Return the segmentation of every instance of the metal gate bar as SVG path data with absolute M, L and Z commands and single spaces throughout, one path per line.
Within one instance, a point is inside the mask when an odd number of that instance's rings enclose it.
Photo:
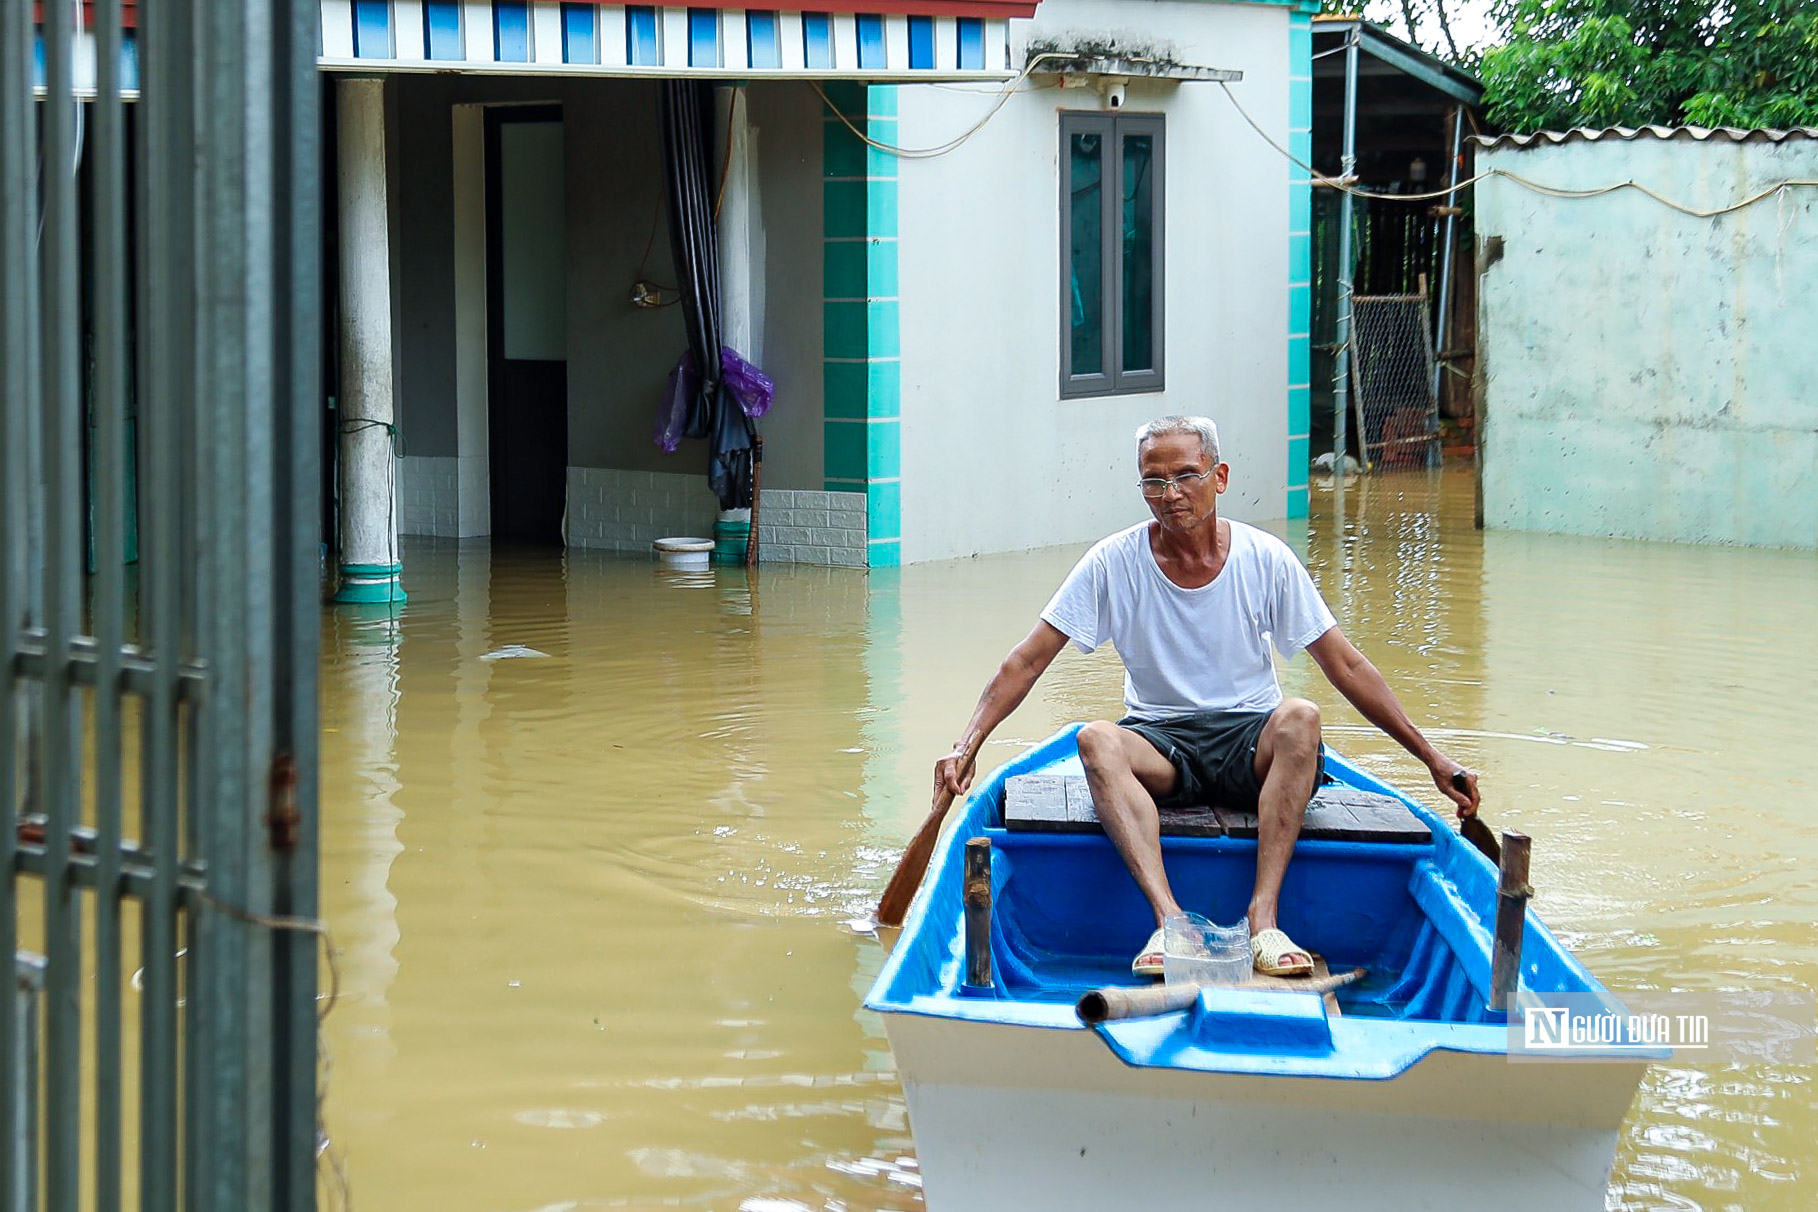
M 42 878 L 45 951 L 45 1065 L 48 1075 L 45 1106 L 45 1198 L 50 1209 L 74 1208 L 79 1198 L 80 1086 L 81 1011 L 82 899 L 69 878 L 68 861 L 82 783 L 79 701 L 61 672 L 68 667 L 70 638 L 80 629 L 79 508 L 81 391 L 78 352 L 81 324 L 77 279 L 78 235 L 74 174 L 76 105 L 73 99 L 72 0 L 51 0 L 43 5 L 42 31 L 47 94 L 42 109 L 41 229 L 42 464 L 46 505 L 43 605 L 47 675 L 39 680 L 38 726 L 46 867 Z
M 43 958 L 21 954 L 16 958 L 13 987 L 3 998 L 20 1029 L 5 1049 L 5 1061 L 20 1078 L 16 1085 L 0 1087 L 0 1102 L 5 1102 L 9 1116 L 6 1140 L 13 1142 L 12 1168 L 0 1171 L 0 1197 L 10 1201 L 6 1207 L 24 1209 L 37 1207 L 38 1177 L 37 1150 L 26 1145 L 37 1140 L 38 1005 L 43 984 Z
M 315 1190 L 316 766 L 318 160 L 313 0 L 142 0 L 137 9 L 142 84 L 128 181 L 129 125 L 121 91 L 122 0 L 46 0 L 37 30 L 30 4 L 0 0 L 0 565 L 0 939 L 18 948 L 20 895 L 41 894 L 45 957 L 17 970 L 43 986 L 0 996 L 0 1209 L 120 1209 L 126 1180 L 123 900 L 138 902 L 141 972 L 137 1086 L 138 1207 L 216 1212 L 313 1207 Z M 140 570 L 132 601 L 125 572 L 128 400 L 139 412 Z M 74 31 L 93 16 L 98 90 L 85 122 L 72 90 Z M 93 526 L 85 529 L 83 420 L 93 407 Z M 124 769 L 125 698 L 137 699 L 139 763 Z M 77 167 L 87 163 L 92 233 L 81 235 Z M 33 102 L 34 34 L 43 38 L 44 100 Z M 82 948 L 92 939 L 95 964 L 90 1001 Z M 136 807 L 140 841 L 124 838 L 128 807 Z M 93 1030 L 93 1070 L 83 1070 L 82 1043 Z
M 188 479 L 179 432 L 180 385 L 191 378 L 187 346 L 176 329 L 193 310 L 183 259 L 189 252 L 187 226 L 176 220 L 193 206 L 183 159 L 189 83 L 181 6 L 160 3 L 141 8 L 142 87 L 139 120 L 139 211 L 144 250 L 139 285 L 142 460 L 140 631 L 145 648 L 153 654 L 179 652 L 182 630 L 178 608 L 184 577 L 177 516 L 180 488 Z M 142 966 L 140 1108 L 140 1190 L 143 1207 L 176 1208 L 178 1147 L 177 894 L 172 864 L 157 864 L 142 911 Z M 172 661 L 158 661 L 141 712 L 142 829 L 151 854 L 178 854 L 178 800 L 179 704 Z
M 93 119 L 92 291 L 95 338 L 93 397 L 96 435 L 91 482 L 95 485 L 93 625 L 97 686 L 119 686 L 125 637 L 125 437 L 127 381 L 126 287 L 129 280 L 125 248 L 126 204 L 124 105 L 120 94 L 121 0 L 99 0 L 94 9 L 97 55 L 96 98 L 90 109 Z M 95 1208 L 100 1212 L 116 1212 L 122 1204 L 122 1114 L 121 972 L 123 961 L 120 883 L 123 860 L 122 703 L 118 694 L 93 694 L 97 889 L 95 914 L 96 984 Z
M 35 398 L 33 343 L 36 270 L 31 225 L 35 206 L 29 162 L 34 141 L 30 95 L 19 83 L 30 80 L 32 45 L 30 15 L 25 4 L 0 4 L 0 438 L 0 586 L 0 657 L 16 651 L 26 597 L 30 527 L 25 505 L 24 478 L 32 435 L 27 426 Z M 0 1181 L 8 1212 L 36 1207 L 36 1130 L 30 1119 L 36 1092 L 35 1065 L 28 1065 L 28 1042 L 35 1053 L 36 1026 L 23 985 L 11 983 L 0 1001 Z M 24 801 L 22 727 L 18 690 L 11 672 L 0 674 L 0 906 L 0 960 L 11 972 L 18 931 L 14 876 L 17 835 L 13 817 Z

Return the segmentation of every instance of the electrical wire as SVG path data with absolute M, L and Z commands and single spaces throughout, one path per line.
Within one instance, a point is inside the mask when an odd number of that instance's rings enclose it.
M 732 132 L 735 116 L 744 88 L 733 88 L 731 92 L 727 110 L 726 129 L 726 144 L 721 173 L 713 210 L 713 217 L 717 224 L 724 201 L 727 184 L 729 179 L 733 148 Z
M 1768 186 L 1730 205 L 1709 209 L 1694 208 L 1672 199 L 1633 179 L 1585 189 L 1567 189 L 1545 185 L 1504 169 L 1491 168 L 1445 189 L 1413 194 L 1388 193 L 1357 188 L 1346 179 L 1328 177 L 1294 155 L 1260 126 L 1238 100 L 1227 83 L 1221 81 L 1220 86 L 1241 117 L 1273 150 L 1310 174 L 1313 184 L 1368 199 L 1403 202 L 1429 201 L 1454 197 L 1456 193 L 1490 177 L 1501 177 L 1542 195 L 1570 199 L 1592 198 L 1631 188 L 1669 208 L 1695 218 L 1710 219 L 1744 209 L 1790 188 L 1818 188 L 1818 179 L 1789 178 Z
M 202 904 L 231 918 L 270 930 L 308 933 L 320 939 L 330 978 L 330 988 L 325 1002 L 317 1014 L 317 1052 L 322 1071 L 317 1084 L 315 1109 L 317 1167 L 326 1163 L 334 1179 L 342 1210 L 351 1209 L 351 1198 L 345 1160 L 333 1146 L 326 1127 L 325 1106 L 334 1061 L 322 1025 L 338 1003 L 341 989 L 340 955 L 327 924 L 320 919 L 293 915 L 264 914 L 239 907 L 202 890 L 195 894 Z
M 73 181 L 78 176 L 84 152 L 85 130 L 85 109 L 81 99 L 73 94 L 69 99 L 74 108 L 75 118 L 72 162 L 70 172 Z M 46 218 L 46 207 L 40 204 L 34 247 L 41 250 Z M 79 40 L 84 27 L 81 6 L 74 6 L 75 38 Z M 43 177 L 44 150 L 40 139 L 37 154 L 37 178 Z M 54 99 L 50 97 L 46 88 L 46 104 L 54 103 Z
M 1710 219 L 1739 211 L 1792 188 L 1818 188 L 1818 179 L 1792 178 L 1779 181 L 1727 206 L 1703 209 L 1684 204 L 1632 179 L 1587 189 L 1566 189 L 1537 182 L 1505 169 L 1492 168 L 1442 189 L 1416 193 L 1391 193 L 1358 188 L 1350 179 L 1329 177 L 1294 155 L 1258 124 L 1237 98 L 1227 82 L 1219 81 L 1220 88 L 1246 123 L 1276 152 L 1308 173 L 1315 185 L 1367 199 L 1401 202 L 1452 200 L 1463 190 L 1491 177 L 1501 177 L 1540 195 L 1581 200 L 1632 188 L 1672 210 L 1695 218 Z M 1020 72 L 1002 88 L 988 110 L 965 131 L 941 144 L 925 148 L 908 148 L 881 142 L 865 134 L 831 99 L 818 81 L 809 82 L 836 118 L 865 145 L 900 159 L 931 159 L 955 151 L 991 121 L 1043 61 L 1078 58 L 1073 52 L 1047 52 L 1031 57 Z M 1314 58 L 1337 52 L 1329 49 Z
M 827 107 L 851 133 L 867 146 L 901 159 L 932 159 L 956 150 L 986 125 L 1002 108 L 1034 71 L 1038 64 L 1051 60 L 1074 60 L 1080 57 L 1078 52 L 1042 52 L 1031 57 L 1018 74 L 1000 89 L 996 99 L 982 117 L 962 133 L 942 144 L 928 148 L 906 148 L 874 140 L 861 131 L 831 99 L 818 81 L 809 82 Z
M 397 496 L 397 465 L 402 456 L 399 452 L 400 433 L 395 423 L 371 418 L 347 418 L 340 423 L 339 430 L 344 435 L 357 433 L 372 429 L 385 429 L 391 449 L 386 465 L 388 474 L 386 531 L 387 537 L 388 565 L 401 568 L 400 543 L 397 532 L 396 506 Z M 399 618 L 396 595 L 388 595 L 386 600 L 388 621 L 395 625 Z

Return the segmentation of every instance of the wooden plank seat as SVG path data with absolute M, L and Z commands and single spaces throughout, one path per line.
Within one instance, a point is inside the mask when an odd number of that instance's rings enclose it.
M 1309 804 L 1300 835 L 1302 839 L 1385 843 L 1420 844 L 1431 840 L 1430 830 L 1397 798 L 1334 784 L 1320 787 Z M 1010 831 L 1097 832 L 1101 829 L 1083 776 L 1037 775 L 1012 776 L 1005 784 L 1004 826 Z M 1257 813 L 1213 806 L 1167 808 L 1161 811 L 1161 832 L 1165 836 L 1256 838 Z

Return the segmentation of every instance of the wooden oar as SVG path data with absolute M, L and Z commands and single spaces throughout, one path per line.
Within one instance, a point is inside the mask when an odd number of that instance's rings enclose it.
M 919 886 L 939 836 L 943 819 L 955 796 L 943 785 L 929 814 L 908 845 L 879 902 L 877 913 L 878 925 L 891 927 L 900 926 Z
M 1493 833 L 1482 820 L 1480 813 L 1474 813 L 1460 818 L 1460 834 L 1494 865 L 1501 865 L 1501 847 Z M 1471 790 L 1467 772 L 1461 770 L 1454 773 L 1452 780 L 1454 787 L 1468 796 Z

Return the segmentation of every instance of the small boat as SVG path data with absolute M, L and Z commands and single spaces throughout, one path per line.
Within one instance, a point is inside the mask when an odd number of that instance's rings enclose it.
M 1128 964 L 1153 929 L 1150 911 L 1103 832 L 1005 826 L 1006 782 L 1017 776 L 1081 777 L 1074 725 L 1003 766 L 955 812 L 901 933 L 864 1004 L 882 1016 L 903 1082 L 928 1206 L 936 1212 L 1153 1208 L 1454 1210 L 1472 1206 L 1602 1210 L 1619 1130 L 1650 1057 L 1632 1052 L 1586 1064 L 1512 1057 L 1507 1015 L 1488 1009 L 1498 871 L 1433 813 L 1328 750 L 1329 793 L 1385 802 L 1416 828 L 1373 829 L 1359 812 L 1338 828 L 1304 828 L 1282 892 L 1281 927 L 1338 971 L 1360 966 L 1364 977 L 1329 994 L 1201 987 L 1187 1010 L 1087 1024 L 1075 1004 L 1093 989 L 1141 985 Z M 1164 856 L 1175 892 L 1186 907 L 1222 923 L 1242 918 L 1253 883 L 1256 843 L 1234 815 L 1200 810 L 1188 835 L 1164 833 Z M 1529 911 L 1518 966 L 1523 990 L 1610 996 Z M 962 891 L 967 840 L 990 839 L 990 984 L 969 987 Z

